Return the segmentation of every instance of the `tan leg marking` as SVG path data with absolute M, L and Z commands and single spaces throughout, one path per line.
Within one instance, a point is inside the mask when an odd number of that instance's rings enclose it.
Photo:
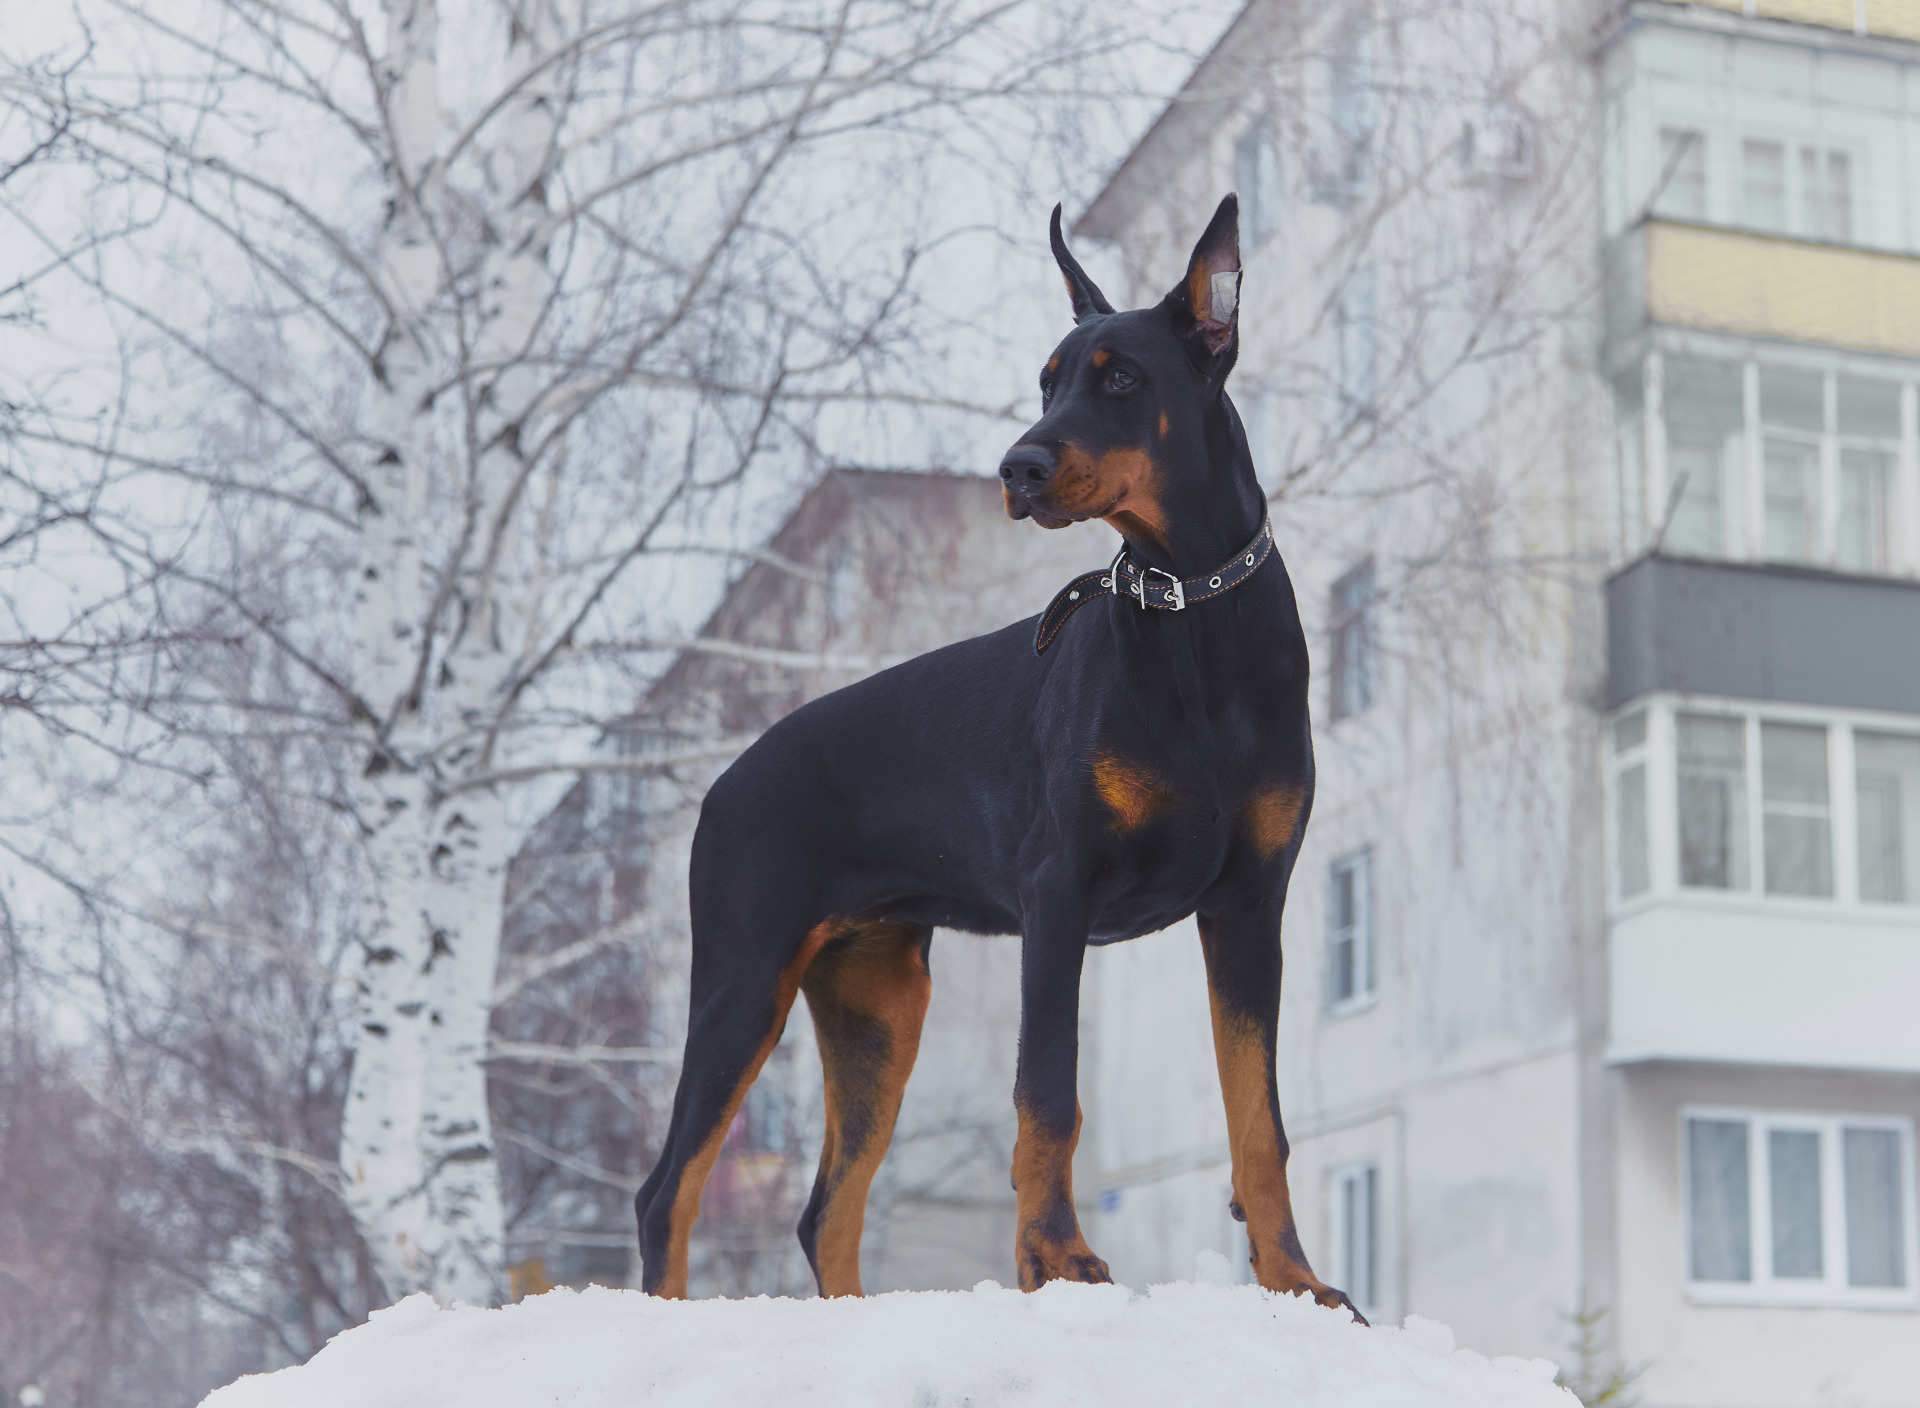
M 1258 1022 L 1226 1010 L 1216 992 L 1211 999 L 1213 1031 L 1229 1133 L 1234 1201 L 1246 1223 L 1258 1284 L 1270 1290 L 1289 1292 L 1307 1291 L 1321 1304 L 1334 1308 L 1345 1303 L 1339 1293 L 1315 1278 L 1298 1239 L 1274 1110 L 1275 1087 L 1274 1052 Z
M 865 1206 L 871 1182 L 884 1158 L 917 1051 L 932 986 L 917 930 L 911 926 L 881 923 L 860 928 L 822 951 L 801 982 L 818 1035 L 826 1089 L 826 1131 L 819 1173 L 826 1195 L 816 1230 L 815 1258 L 823 1295 L 862 1295 L 859 1256 Z
M 1246 804 L 1242 813 L 1243 821 L 1262 862 L 1291 844 L 1295 837 L 1305 796 L 1304 788 L 1294 784 L 1282 784 L 1259 791 Z
M 1095 752 L 1092 767 L 1096 791 L 1113 815 L 1111 826 L 1116 833 L 1124 834 L 1143 826 L 1172 802 L 1172 794 L 1157 775 L 1142 766 L 1127 762 L 1108 752 Z
M 804 974 L 815 955 L 836 929 L 836 921 L 824 921 L 809 931 L 800 951 L 783 972 L 776 992 L 774 1021 L 731 1094 L 721 1116 L 695 1154 L 682 1169 L 670 1215 L 667 1255 L 668 1269 L 655 1294 L 663 1298 L 686 1299 L 688 1292 L 688 1249 L 692 1227 L 699 1214 L 703 1190 L 736 1115 L 771 1051 L 778 1043 Z
M 1018 1128 L 1012 1170 L 1016 1199 L 1016 1268 L 1020 1290 L 1031 1292 L 1050 1279 L 1109 1284 L 1111 1277 L 1106 1263 L 1091 1251 L 1079 1226 L 1073 1200 L 1072 1160 L 1080 1129 L 1081 1115 L 1077 1105 L 1072 1135 L 1064 1138 L 1039 1126 L 1024 1108 L 1018 1108 Z

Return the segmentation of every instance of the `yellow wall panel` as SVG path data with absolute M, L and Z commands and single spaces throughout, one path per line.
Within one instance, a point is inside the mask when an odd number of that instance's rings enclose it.
M 1653 222 L 1647 228 L 1647 307 L 1655 321 L 1742 334 L 1757 335 L 1920 357 L 1920 258 L 1804 244 L 1782 239 Z
M 1854 31 L 1860 17 L 1854 0 L 1752 0 L 1752 13 L 1759 17 L 1850 31 Z M 1920 41 L 1920 0 L 1864 0 L 1865 32 L 1876 35 Z M 1689 3 L 1740 14 L 1748 13 L 1748 0 L 1669 0 L 1671 4 Z
M 1920 39 L 1920 0 L 1866 0 L 1866 25 L 1869 33 L 1904 39 Z
M 1757 0 L 1754 13 L 1762 17 L 1842 29 L 1853 31 L 1856 21 L 1856 9 L 1854 0 Z

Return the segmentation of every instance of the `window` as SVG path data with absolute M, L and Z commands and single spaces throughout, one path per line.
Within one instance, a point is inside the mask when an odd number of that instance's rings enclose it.
M 1267 241 L 1277 227 L 1281 195 L 1277 145 L 1271 116 L 1263 113 L 1252 122 L 1236 141 L 1234 152 L 1234 178 L 1240 201 L 1242 225 L 1250 248 Z
M 1659 134 L 1662 185 L 1656 195 L 1655 205 L 1660 214 L 1682 220 L 1704 221 L 1707 217 L 1706 138 L 1699 130 L 1661 126 Z
M 1332 718 L 1336 720 L 1364 712 L 1373 698 L 1371 613 L 1375 593 L 1373 564 L 1369 561 L 1349 571 L 1334 583 L 1330 614 Z
M 1683 713 L 1677 716 L 1677 786 L 1679 801 L 1680 883 L 1684 886 L 1745 890 L 1748 886 L 1745 724 L 1738 718 Z
M 1786 173 L 1784 148 L 1780 143 L 1746 138 L 1741 145 L 1741 180 L 1740 223 L 1761 230 L 1784 231 L 1786 227 Z
M 1856 803 L 1860 898 L 1867 903 L 1912 903 L 1920 899 L 1920 738 L 1862 730 L 1855 733 Z
M 1854 163 L 1847 150 L 1811 145 L 1792 148 L 1778 141 L 1748 138 L 1741 142 L 1739 222 L 1754 229 L 1802 235 L 1817 240 L 1848 242 L 1853 238 Z M 1661 129 L 1664 149 L 1669 129 Z M 1790 167 L 1789 151 L 1795 156 Z
M 1846 151 L 1802 146 L 1800 150 L 1801 176 L 1802 232 L 1815 239 L 1840 242 L 1850 241 L 1852 236 L 1851 159 Z
M 1659 698 L 1638 704 L 1609 723 L 1610 894 L 1621 903 L 1666 887 L 1863 907 L 1920 906 L 1920 724 L 1894 728 L 1870 715 L 1857 723 L 1782 706 L 1676 706 Z M 1671 793 L 1653 783 L 1664 774 L 1672 779 Z M 1672 850 L 1665 858 L 1653 842 L 1657 836 Z
M 1903 1120 L 1739 1111 L 1688 1111 L 1683 1118 L 1689 1278 L 1697 1295 L 1712 1299 L 1881 1302 L 1910 1302 L 1913 1283 L 1912 1127 Z
M 1351 274 L 1336 309 L 1337 361 L 1338 389 L 1344 409 L 1356 414 L 1370 413 L 1375 395 L 1376 328 L 1374 276 L 1370 266 L 1361 266 Z
M 1823 727 L 1768 722 L 1761 725 L 1764 867 L 1768 894 L 1829 897 L 1833 894 L 1828 793 L 1827 730 Z
M 1742 367 L 1735 362 L 1674 355 L 1666 360 L 1664 370 L 1669 498 L 1661 510 L 1665 515 L 1662 546 L 1676 553 L 1720 557 L 1727 549 L 1726 518 L 1728 501 L 1735 499 L 1744 442 Z
M 1821 559 L 1822 488 L 1819 445 L 1824 427 L 1824 378 L 1817 374 L 1762 365 L 1760 372 L 1761 417 L 1763 426 L 1764 546 L 1767 557 L 1792 561 L 1813 561 Z
M 1371 64 L 1371 23 L 1365 4 L 1355 6 L 1333 32 L 1324 60 L 1329 136 L 1326 150 L 1316 158 L 1312 193 L 1316 200 L 1337 205 L 1349 204 L 1364 190 L 1368 175 L 1371 139 L 1375 124 Z
M 1836 411 L 1840 466 L 1837 565 L 1851 571 L 1882 572 L 1890 570 L 1890 498 L 1902 435 L 1899 387 L 1893 383 L 1842 376 L 1836 379 Z
M 1647 825 L 1647 711 L 1637 710 L 1616 721 L 1611 731 L 1614 756 L 1614 869 L 1616 892 L 1621 899 L 1630 899 L 1645 893 L 1650 887 L 1650 849 Z
M 1330 869 L 1328 1010 L 1336 1014 L 1363 1006 L 1372 998 L 1375 990 L 1372 917 L 1371 852 L 1364 849 L 1335 861 Z
M 1371 1318 L 1380 1304 L 1380 1179 L 1377 1165 L 1365 1162 L 1335 1170 L 1331 1182 L 1331 1202 L 1333 1217 L 1333 1264 L 1330 1270 L 1333 1284 L 1345 1291 L 1358 1309 Z
M 1636 464 L 1647 435 L 1632 423 L 1648 402 L 1628 376 L 1615 379 L 1617 422 L 1634 438 L 1622 457 L 1622 550 L 1631 553 L 1644 543 L 1675 554 L 1806 563 L 1863 573 L 1893 573 L 1920 543 L 1904 543 L 1899 521 L 1901 457 L 1906 440 L 1902 383 L 1818 369 L 1658 352 L 1637 370 L 1658 394 L 1660 433 L 1644 448 L 1659 458 Z M 1758 451 L 1749 469 L 1749 424 L 1758 431 Z

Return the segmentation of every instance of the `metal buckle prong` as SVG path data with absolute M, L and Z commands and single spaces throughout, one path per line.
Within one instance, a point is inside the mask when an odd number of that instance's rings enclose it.
M 1145 589 L 1147 578 L 1156 575 L 1165 579 L 1169 585 L 1165 590 L 1171 605 L 1168 609 L 1179 611 L 1185 608 L 1184 590 L 1181 580 L 1171 573 L 1160 569 L 1146 568 L 1142 580 L 1142 591 L 1141 600 L 1143 608 L 1146 606 Z

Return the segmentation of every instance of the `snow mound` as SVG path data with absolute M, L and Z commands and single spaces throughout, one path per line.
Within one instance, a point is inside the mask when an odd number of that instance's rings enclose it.
M 417 1294 L 336 1337 L 307 1364 L 241 1380 L 208 1396 L 201 1408 L 388 1408 L 457 1403 L 462 1408 L 614 1408 L 774 1403 L 786 1408 L 1085 1405 L 1113 1408 L 1206 1401 L 1316 1408 L 1579 1408 L 1545 1360 L 1491 1359 L 1456 1348 L 1446 1326 L 1410 1316 L 1404 1329 L 1358 1327 L 1342 1313 L 1248 1286 L 1203 1281 L 1161 1284 L 1140 1295 L 1123 1287 L 1052 1283 L 1031 1296 L 984 1281 L 971 1292 L 912 1292 L 839 1300 L 662 1301 L 634 1291 L 559 1289 L 510 1307 L 445 1309 Z

